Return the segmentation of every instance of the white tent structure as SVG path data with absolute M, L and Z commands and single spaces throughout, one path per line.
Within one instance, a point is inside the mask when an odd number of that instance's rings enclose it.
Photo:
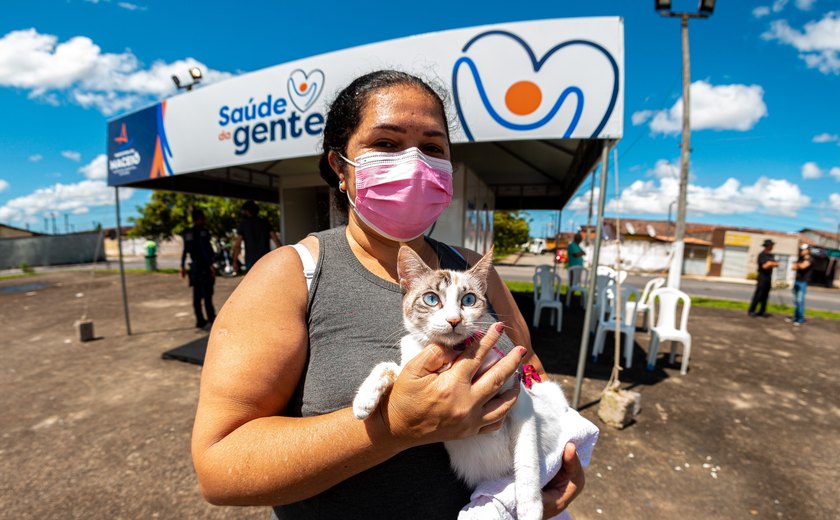
M 339 218 L 331 209 L 329 190 L 318 174 L 318 159 L 327 105 L 337 92 L 360 75 L 380 69 L 398 69 L 441 85 L 450 95 L 446 101 L 451 120 L 455 187 L 452 205 L 434 227 L 433 237 L 484 252 L 491 246 L 493 210 L 561 209 L 622 134 L 624 75 L 623 20 L 617 17 L 536 20 L 466 28 L 414 36 L 351 48 L 281 64 L 185 92 L 108 122 L 108 185 L 218 195 L 280 204 L 282 241 L 295 242 L 309 233 L 335 225 Z

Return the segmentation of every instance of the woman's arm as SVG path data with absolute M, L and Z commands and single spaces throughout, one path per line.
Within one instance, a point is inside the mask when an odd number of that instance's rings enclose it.
M 307 351 L 306 307 L 307 291 L 300 261 L 293 249 L 284 246 L 261 259 L 227 301 L 214 324 L 202 373 L 200 396 L 193 433 L 192 454 L 202 494 L 214 504 L 269 505 L 289 503 L 308 498 L 412 446 L 459 438 L 496 428 L 515 400 L 517 392 L 507 392 L 495 397 L 502 383 L 514 372 L 522 354 L 514 351 L 471 385 L 472 378 L 486 352 L 496 340 L 490 333 L 481 343 L 470 346 L 458 359 L 441 347 L 431 346 L 405 367 L 379 412 L 362 422 L 355 419 L 350 408 L 317 417 L 299 418 L 279 416 L 287 407 L 304 369 Z M 453 363 L 453 369 L 436 374 L 445 363 Z

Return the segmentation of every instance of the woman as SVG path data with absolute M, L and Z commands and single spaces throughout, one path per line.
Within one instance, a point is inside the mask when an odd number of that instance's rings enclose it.
M 213 504 L 272 505 L 278 518 L 455 518 L 471 493 L 453 474 L 441 442 L 496 430 L 518 396 L 518 388 L 496 395 L 501 385 L 523 361 L 544 369 L 531 351 L 527 327 L 508 290 L 494 271 L 488 294 L 498 316 L 505 320 L 510 338 L 518 345 L 491 369 L 472 381 L 482 358 L 500 336 L 494 325 L 481 342 L 469 345 L 461 355 L 432 344 L 406 366 L 375 414 L 363 421 L 356 420 L 349 407 L 356 389 L 378 361 L 399 359 L 398 340 L 403 334 L 396 258 L 401 240 L 414 249 L 430 267 L 452 267 L 479 259 L 474 251 L 454 250 L 423 237 L 424 219 L 435 220 L 451 193 L 450 141 L 442 98 L 418 78 L 393 71 L 380 71 L 358 78 L 340 93 L 327 113 L 320 173 L 337 191 L 337 204 L 352 204 L 347 226 L 309 236 L 301 241 L 318 265 L 311 288 L 308 292 L 300 256 L 292 247 L 281 247 L 261 259 L 228 300 L 216 320 L 207 349 L 192 445 L 193 458 L 203 496 Z M 566 451 L 564 469 L 543 491 L 547 517 L 563 509 L 583 487 L 583 474 L 571 444 Z M 406 191 L 389 186 L 370 192 L 370 180 L 401 174 L 415 175 L 406 186 L 428 186 L 400 200 Z M 411 205 L 410 218 L 389 218 L 404 205 Z M 452 368 L 438 373 L 449 362 Z

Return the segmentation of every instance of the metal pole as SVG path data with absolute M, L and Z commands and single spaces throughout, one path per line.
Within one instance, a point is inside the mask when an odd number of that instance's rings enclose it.
M 118 248 L 119 266 L 121 281 L 122 295 L 127 335 L 132 335 L 130 323 L 129 310 L 128 306 L 124 267 L 123 253 L 121 241 L 121 230 L 120 207 L 118 187 L 115 187 L 116 222 L 117 221 L 116 233 Z
M 690 147 L 690 63 L 689 50 L 688 15 L 683 14 L 681 18 L 683 90 L 683 110 L 679 191 L 677 210 L 676 227 L 673 245 L 674 253 L 668 276 L 668 287 L 679 289 L 680 285 L 684 253 L 684 240 L 687 203 L 687 193 Z
M 589 212 L 587 222 L 587 227 L 584 239 L 584 243 L 588 246 L 590 244 L 589 235 L 591 231 L 592 218 L 594 198 L 595 178 L 595 170 L 593 169 L 591 177 L 591 184 L 590 195 Z
M 605 141 L 602 153 L 602 158 L 596 231 L 591 268 L 588 283 L 588 289 L 586 301 L 586 305 L 576 377 L 575 386 L 571 408 L 578 410 L 585 366 L 589 345 L 589 330 L 592 317 L 593 305 L 594 300 L 598 265 L 603 226 L 607 176 L 609 155 L 609 150 L 613 141 Z

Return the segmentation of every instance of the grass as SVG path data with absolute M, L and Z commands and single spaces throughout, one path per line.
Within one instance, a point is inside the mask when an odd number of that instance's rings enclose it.
M 719 299 L 704 297 L 692 297 L 691 301 L 693 306 L 736 310 L 747 312 L 750 302 L 724 299 Z M 533 283 L 522 281 L 505 281 L 506 284 L 512 293 L 520 293 L 533 294 Z M 806 309 L 805 313 L 807 317 L 819 318 L 833 320 L 840 320 L 840 313 L 836 312 L 819 310 Z M 784 316 L 793 316 L 794 308 L 790 306 L 771 303 L 768 302 L 767 312 Z M 567 285 L 561 286 L 561 294 L 566 294 Z
M 0 276 L 0 281 L 5 280 L 20 278 L 29 277 L 35 275 L 39 273 L 34 272 L 30 272 L 28 273 L 21 273 L 4 275 Z

